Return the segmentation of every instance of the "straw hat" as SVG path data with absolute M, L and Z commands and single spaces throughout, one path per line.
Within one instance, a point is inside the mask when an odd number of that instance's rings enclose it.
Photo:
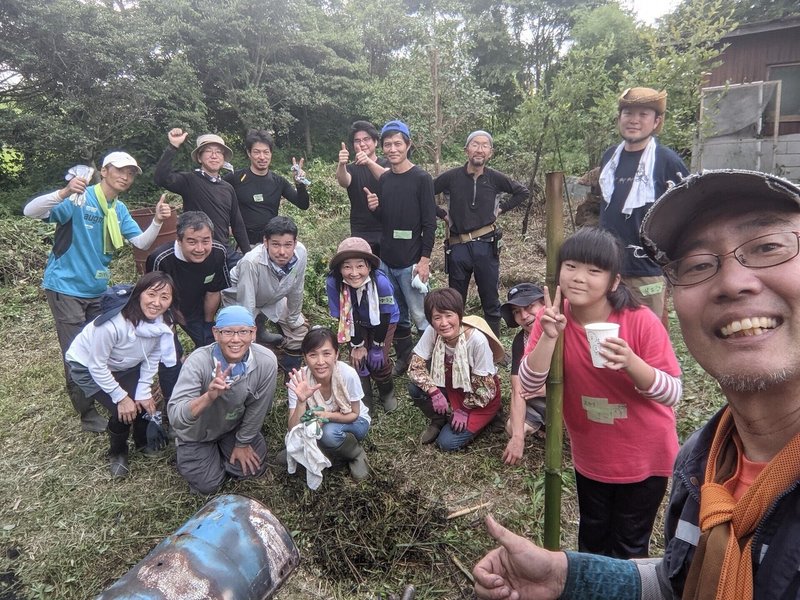
M 657 115 L 662 116 L 662 120 L 656 128 L 654 134 L 660 134 L 664 121 L 663 116 L 666 110 L 667 93 L 665 90 L 659 91 L 651 88 L 641 87 L 635 87 L 624 90 L 618 100 L 618 107 L 620 111 L 625 108 L 637 106 L 653 109 Z
M 480 331 L 486 336 L 492 351 L 494 362 L 498 362 L 503 359 L 505 355 L 505 351 L 501 343 L 484 318 L 473 315 L 463 316 L 462 324 Z
M 339 245 L 336 253 L 330 261 L 329 266 L 331 270 L 336 269 L 340 264 L 346 260 L 354 258 L 359 258 L 364 259 L 374 270 L 380 267 L 380 258 L 375 255 L 371 252 L 371 247 L 367 241 L 358 237 L 350 237 L 343 240 Z
M 198 158 L 200 153 L 204 147 L 210 144 L 217 144 L 223 148 L 223 156 L 225 161 L 230 161 L 232 157 L 232 151 L 225 143 L 223 138 L 215 134 L 208 133 L 201 135 L 197 138 L 196 148 L 191 153 L 191 158 L 194 163 L 200 162 Z

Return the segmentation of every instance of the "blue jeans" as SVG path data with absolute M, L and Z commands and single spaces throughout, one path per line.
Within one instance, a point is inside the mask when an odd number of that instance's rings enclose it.
M 347 433 L 351 433 L 360 441 L 365 437 L 371 424 L 364 418 L 359 416 L 356 420 L 350 423 L 339 423 L 331 422 L 323 424 L 322 429 L 322 436 L 318 441 L 318 445 L 323 451 L 328 450 L 334 450 L 340 447 L 344 441 Z
M 465 430 L 458 432 L 454 431 L 448 422 L 441 430 L 435 442 L 438 447 L 445 451 L 453 451 L 461 449 L 474 439 L 475 434 Z
M 420 335 L 428 326 L 424 311 L 424 299 L 425 295 L 412 288 L 411 283 L 413 278 L 412 273 L 413 266 L 402 268 L 391 268 L 382 261 L 380 268 L 387 276 L 392 284 L 400 315 L 397 327 L 410 329 L 412 319 Z

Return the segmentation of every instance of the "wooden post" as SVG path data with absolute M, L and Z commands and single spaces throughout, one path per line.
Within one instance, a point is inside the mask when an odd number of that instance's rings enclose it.
M 556 344 L 547 381 L 545 459 L 545 492 L 544 547 L 551 550 L 560 550 L 561 487 L 563 440 L 563 335 L 561 335 Z M 564 172 L 547 172 L 546 177 L 545 193 L 546 203 L 546 281 L 552 301 L 558 281 L 557 264 L 558 254 L 564 238 L 563 195 Z

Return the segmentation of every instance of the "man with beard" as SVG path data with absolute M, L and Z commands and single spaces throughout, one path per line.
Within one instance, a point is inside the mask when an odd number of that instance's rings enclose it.
M 737 600 L 796 598 L 800 583 L 800 367 L 800 233 L 800 187 L 774 176 L 751 171 L 708 171 L 688 177 L 665 193 L 644 218 L 640 244 L 662 269 L 673 290 L 673 298 L 686 346 L 701 366 L 718 381 L 727 402 L 708 423 L 687 439 L 675 462 L 670 500 L 665 515 L 664 557 L 656 561 L 623 560 L 582 553 L 546 551 L 487 519 L 490 534 L 501 544 L 475 565 L 476 593 L 481 599 L 558 598 Z M 610 360 L 623 359 L 628 350 L 618 337 L 604 342 L 603 355 Z M 546 307 L 540 320 L 558 322 L 554 307 Z
M 518 206 L 529 198 L 529 189 L 499 171 L 489 168 L 487 164 L 493 153 L 493 138 L 487 131 L 478 130 L 469 134 L 465 147 L 468 162 L 463 166 L 449 170 L 438 176 L 434 182 L 435 194 L 444 193 L 447 200 L 447 208 L 438 208 L 438 217 L 445 219 L 449 226 L 449 236 L 446 243 L 446 255 L 449 286 L 458 290 L 466 303 L 470 279 L 474 275 L 486 321 L 496 335 L 500 336 L 499 265 L 499 243 L 501 235 L 495 223 L 498 216 Z M 512 194 L 510 198 L 501 202 L 500 193 Z
M 679 183 L 689 172 L 680 157 L 671 149 L 658 143 L 656 137 L 663 127 L 667 93 L 649 88 L 631 88 L 624 91 L 618 102 L 618 128 L 623 140 L 620 144 L 607 150 L 601 161 L 600 185 L 604 201 L 601 205 L 600 226 L 613 232 L 622 242 L 625 249 L 625 263 L 621 274 L 624 281 L 640 301 L 662 318 L 666 297 L 666 285 L 659 266 L 646 255 L 639 241 L 639 230 L 644 216 L 652 205 L 667 189 L 670 182 Z

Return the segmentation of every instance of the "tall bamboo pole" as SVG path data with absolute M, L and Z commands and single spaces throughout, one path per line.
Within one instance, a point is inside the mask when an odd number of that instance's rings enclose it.
M 544 547 L 551 550 L 560 550 L 560 531 L 563 435 L 563 335 L 558 338 L 555 348 L 547 381 L 545 463 L 545 498 Z M 564 237 L 563 190 L 564 172 L 547 172 L 546 177 L 545 195 L 546 199 L 546 281 L 552 301 L 557 285 L 557 258 Z

